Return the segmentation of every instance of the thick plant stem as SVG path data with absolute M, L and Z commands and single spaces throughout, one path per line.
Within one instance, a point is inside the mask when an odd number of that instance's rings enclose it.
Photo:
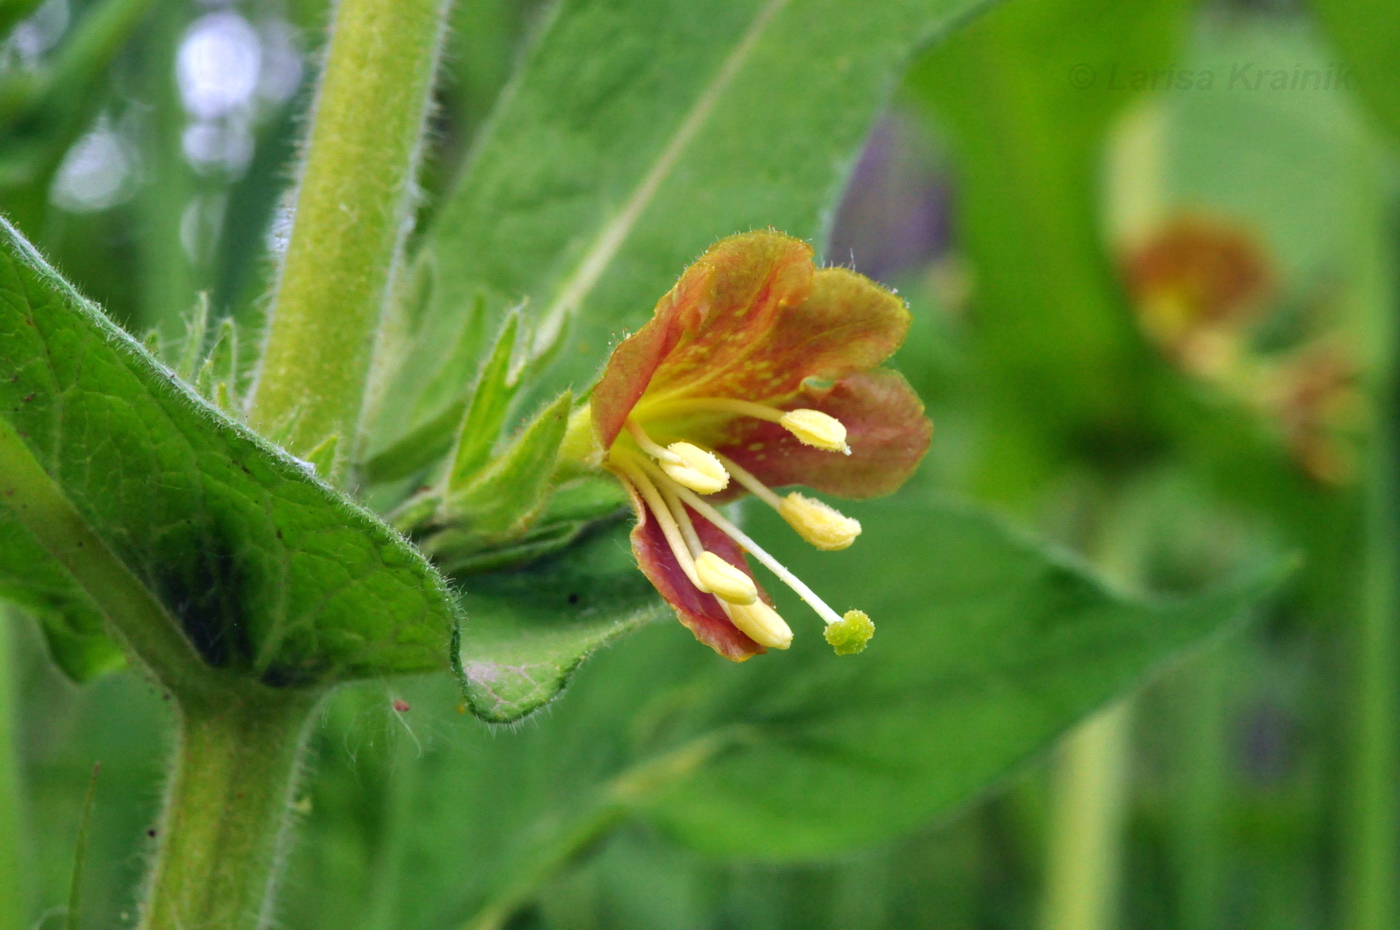
M 1050 825 L 1051 841 L 1047 868 L 1043 930 L 1108 930 L 1116 925 L 1120 841 L 1126 794 L 1132 715 L 1132 699 L 1124 699 L 1082 724 L 1062 745 L 1057 766 Z
M 174 771 L 159 832 L 162 841 L 152 874 L 141 930 L 176 930 L 198 926 L 223 930 L 254 930 L 269 925 L 277 868 L 284 844 L 299 758 L 317 696 L 305 693 L 276 693 L 262 688 L 230 696 L 217 704 L 183 708 Z
M 357 441 L 378 330 L 407 229 L 413 177 L 419 157 L 432 82 L 441 43 L 447 0 L 341 0 L 335 15 L 324 74 L 317 95 L 290 241 L 283 265 L 261 368 L 250 407 L 250 422 L 300 456 L 334 442 L 330 480 L 341 480 Z

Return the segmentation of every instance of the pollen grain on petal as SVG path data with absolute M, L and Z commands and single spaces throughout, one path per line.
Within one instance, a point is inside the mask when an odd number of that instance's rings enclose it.
M 846 516 L 824 502 L 793 491 L 783 499 L 778 509 L 781 516 L 805 541 L 819 549 L 826 551 L 837 551 L 849 547 L 861 533 L 862 526 L 858 520 Z
M 792 630 L 776 611 L 761 600 L 757 600 L 749 605 L 727 605 L 726 611 L 736 627 L 762 646 L 783 650 L 790 648 L 793 637 Z
M 711 551 L 703 551 L 695 559 L 695 565 L 698 577 L 704 587 L 718 598 L 732 605 L 749 605 L 755 603 L 758 599 L 756 586 L 748 574 Z
M 850 456 L 851 451 L 847 443 L 847 430 L 839 420 L 818 410 L 804 408 L 786 412 L 778 422 L 804 444 L 828 451 L 838 451 Z
M 669 444 L 665 450 L 681 459 L 679 463 L 661 461 L 660 466 L 668 476 L 680 484 L 700 494 L 713 494 L 725 489 L 729 482 L 729 474 L 713 454 L 690 443 L 681 441 Z

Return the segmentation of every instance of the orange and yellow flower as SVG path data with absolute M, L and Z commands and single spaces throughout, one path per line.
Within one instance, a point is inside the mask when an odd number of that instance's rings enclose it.
M 932 427 L 916 394 L 899 374 L 879 367 L 903 341 L 909 325 L 908 309 L 896 295 L 851 270 L 814 267 L 812 250 L 805 243 L 773 231 L 724 238 L 690 267 L 657 306 L 652 320 L 616 348 L 592 394 L 587 415 L 600 464 L 625 482 L 638 516 L 631 540 L 639 565 L 688 628 L 723 656 L 738 662 L 771 648 L 788 648 L 793 634 L 753 575 L 745 554 L 754 556 L 809 603 L 827 623 L 826 636 L 839 653 L 861 651 L 874 629 L 870 619 L 858 609 L 839 615 L 713 506 L 748 492 L 771 506 L 807 541 L 824 550 L 842 549 L 854 542 L 861 525 L 823 502 L 795 491 L 781 496 L 772 488 L 798 485 L 846 499 L 890 494 L 910 476 L 929 446 Z

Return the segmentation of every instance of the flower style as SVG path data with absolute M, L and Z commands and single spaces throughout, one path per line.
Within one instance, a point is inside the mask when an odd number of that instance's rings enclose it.
M 638 516 L 631 540 L 640 567 L 696 637 L 735 662 L 791 643 L 792 633 L 753 576 L 744 554 L 751 554 L 806 601 L 827 622 L 826 637 L 839 654 L 859 652 L 874 631 L 870 618 L 859 609 L 840 615 L 721 513 L 711 504 L 749 493 L 776 510 L 804 539 L 824 551 L 846 548 L 860 532 L 860 525 L 823 502 L 794 491 L 782 497 L 771 488 L 798 484 L 839 497 L 862 498 L 891 493 L 909 477 L 929 446 L 932 427 L 917 396 L 899 374 L 878 367 L 903 342 L 910 320 L 902 300 L 859 274 L 840 268 L 815 269 L 807 244 L 776 232 L 757 232 L 723 239 L 691 266 L 658 304 L 651 321 L 615 349 L 585 411 L 602 465 L 625 483 Z

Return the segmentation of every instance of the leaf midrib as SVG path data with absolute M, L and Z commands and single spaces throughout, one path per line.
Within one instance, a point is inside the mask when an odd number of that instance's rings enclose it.
M 631 231 L 654 198 L 684 152 L 699 132 L 720 98 L 749 58 L 771 22 L 789 0 L 769 0 L 758 12 L 735 46 L 700 92 L 651 167 L 640 179 L 620 211 L 602 225 L 572 272 L 557 289 L 554 298 L 542 313 L 537 327 L 533 350 L 537 356 L 548 350 L 556 339 L 569 315 L 577 310 L 603 277 Z
M 111 549 L 42 466 L 7 419 L 0 416 L 0 491 L 7 508 L 53 559 L 66 570 L 138 655 L 147 662 L 160 680 L 172 689 L 198 693 L 208 689 L 208 670 L 165 607 Z

